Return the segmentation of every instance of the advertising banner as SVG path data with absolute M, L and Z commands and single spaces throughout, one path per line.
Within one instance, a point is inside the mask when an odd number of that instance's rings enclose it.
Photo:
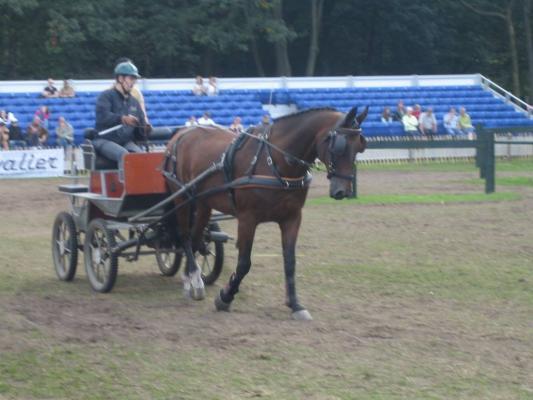
M 64 151 L 61 147 L 54 149 L 33 149 L 4 151 L 0 151 L 0 178 L 19 178 L 42 177 L 53 177 L 62 176 L 64 172 Z

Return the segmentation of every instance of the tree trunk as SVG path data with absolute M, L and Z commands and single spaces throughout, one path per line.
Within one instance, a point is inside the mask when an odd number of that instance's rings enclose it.
M 265 73 L 257 43 L 255 36 L 252 36 L 251 41 L 250 39 L 251 48 L 258 75 L 259 76 L 264 77 Z
M 526 41 L 526 47 L 528 62 L 528 79 L 529 89 L 528 104 L 533 103 L 533 43 L 532 36 L 530 19 L 531 15 L 531 0 L 524 0 L 524 11 L 523 9 L 524 22 Z
M 316 61 L 318 56 L 319 50 L 319 39 L 322 15 L 323 10 L 324 0 L 311 0 L 311 29 L 309 49 L 307 65 L 306 70 L 306 76 L 313 76 L 315 71 Z
M 290 62 L 288 54 L 287 39 L 283 38 L 274 44 L 275 49 L 276 59 L 277 75 L 282 76 L 291 76 L 292 74 Z M 274 2 L 273 10 L 275 18 L 279 20 L 279 21 L 283 21 L 282 8 L 282 0 L 278 0 Z
M 480 15 L 499 18 L 504 20 L 508 31 L 509 39 L 510 55 L 512 67 L 511 75 L 512 73 L 513 91 L 515 96 L 520 96 L 520 84 L 518 60 L 518 54 L 516 42 L 515 30 L 512 17 L 512 11 L 514 6 L 515 0 L 508 0 L 504 10 L 499 9 L 498 11 L 491 11 L 479 8 L 464 0 L 460 0 L 462 4 L 469 9 Z
M 249 22 L 252 20 L 251 12 L 249 7 L 253 7 L 251 2 L 245 2 L 243 6 L 244 17 L 247 22 L 246 26 L 250 36 L 250 45 L 252 53 L 258 76 L 265 77 L 265 72 L 257 43 L 256 35 L 254 25 Z
M 512 10 L 513 0 L 507 5 L 506 15 L 505 19 L 508 31 L 509 37 L 510 51 L 512 67 L 512 71 L 513 91 L 515 96 L 520 97 L 520 82 L 519 71 L 518 54 L 517 50 L 515 30 L 513 21 L 512 16 Z
M 210 48 L 206 48 L 204 52 L 203 58 L 202 61 L 202 70 L 203 76 L 209 77 L 207 76 L 215 75 L 213 71 L 213 50 Z

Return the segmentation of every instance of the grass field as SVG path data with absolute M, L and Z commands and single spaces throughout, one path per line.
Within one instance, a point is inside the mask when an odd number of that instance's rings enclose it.
M 234 269 L 236 254 L 231 242 L 226 247 L 226 261 L 222 276 L 201 303 L 182 299 L 179 279 L 161 277 L 151 256 L 133 264 L 121 260 L 118 282 L 111 293 L 104 295 L 91 292 L 80 261 L 77 278 L 70 284 L 58 281 L 53 270 L 50 252 L 50 233 L 55 213 L 69 208 L 66 199 L 56 192 L 57 179 L 1 182 L 0 222 L 0 399 L 503 399 L 533 399 L 533 237 L 533 161 L 498 162 L 496 194 L 485 196 L 472 163 L 379 165 L 359 166 L 359 200 L 337 202 L 327 199 L 327 181 L 322 173 L 315 173 L 298 244 L 298 294 L 315 319 L 307 323 L 292 321 L 285 306 L 279 229 L 270 223 L 260 227 L 255 241 L 252 270 L 243 283 L 230 313 L 215 313 L 212 299 Z M 222 228 L 235 236 L 235 221 L 226 221 Z

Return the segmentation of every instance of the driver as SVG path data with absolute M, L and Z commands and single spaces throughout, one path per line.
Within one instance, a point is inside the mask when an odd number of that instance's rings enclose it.
M 142 139 L 151 131 L 151 126 L 146 124 L 145 115 L 140 104 L 131 94 L 132 89 L 140 76 L 137 68 L 132 62 L 121 62 L 114 69 L 115 83 L 113 87 L 101 93 L 96 102 L 96 131 L 101 132 L 110 128 L 116 127 L 118 128 L 102 135 L 98 135 L 93 140 L 93 146 L 98 153 L 111 160 L 118 162 L 119 169 L 122 169 L 123 155 L 129 152 L 140 152 L 144 151 L 133 140 Z

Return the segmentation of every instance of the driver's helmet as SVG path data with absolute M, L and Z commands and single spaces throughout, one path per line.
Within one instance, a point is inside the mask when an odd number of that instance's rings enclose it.
M 141 77 L 136 66 L 131 62 L 127 61 L 129 62 L 123 62 L 118 64 L 115 68 L 114 73 L 115 77 L 120 75 L 133 76 L 137 78 Z

